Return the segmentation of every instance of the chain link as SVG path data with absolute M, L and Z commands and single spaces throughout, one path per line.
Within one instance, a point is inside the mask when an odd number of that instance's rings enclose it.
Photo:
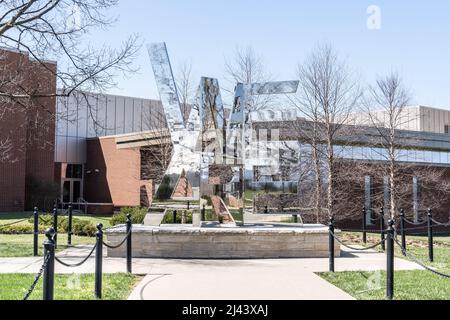
M 411 225 L 416 226 L 418 226 L 422 225 L 427 224 L 427 221 L 417 222 L 412 221 L 406 218 L 404 218 L 404 221 Z
M 47 254 L 46 259 L 45 257 L 44 262 L 39 272 L 36 276 L 34 281 L 27 293 L 23 299 L 24 301 L 28 300 L 31 295 L 33 292 L 46 268 L 50 259 L 50 254 Z
M 70 264 L 63 261 L 57 257 L 55 257 L 55 260 L 62 265 L 66 267 L 72 268 L 79 267 L 85 263 L 86 262 L 87 262 L 90 257 L 91 257 L 95 250 L 97 246 L 97 244 L 95 244 L 88 256 L 80 262 L 76 264 Z
M 121 243 L 117 245 L 111 245 L 103 241 L 103 246 L 104 244 L 107 248 L 112 249 L 117 249 L 121 247 L 127 240 L 129 236 L 132 232 L 132 228 L 130 228 L 130 229 L 125 237 Z
M 386 239 L 383 240 L 374 245 L 369 247 L 359 248 L 353 247 L 346 244 L 341 240 L 332 232 L 330 230 L 330 233 L 336 241 L 345 247 L 351 250 L 360 251 L 364 251 L 373 249 L 383 244 L 386 240 Z
M 394 241 L 401 249 L 403 256 L 407 257 L 408 259 L 417 264 L 426 270 L 436 275 L 447 278 L 450 278 L 450 275 L 437 271 L 428 266 L 427 266 L 423 263 L 417 258 L 410 253 L 402 247 L 402 244 L 397 240 L 399 239 L 393 238 Z
M 25 219 L 24 219 L 7 224 L 1 225 L 0 226 L 0 231 L 3 228 L 15 225 L 29 220 L 29 218 Z
M 445 227 L 450 226 L 450 223 L 443 223 L 439 222 L 434 219 L 431 219 L 432 222 L 436 224 L 433 226 Z

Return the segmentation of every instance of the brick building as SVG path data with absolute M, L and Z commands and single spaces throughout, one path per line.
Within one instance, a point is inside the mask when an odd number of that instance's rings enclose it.
M 44 65 L 30 59 L 28 55 L 20 52 L 1 50 L 0 55 L 0 89 L 3 94 L 15 94 L 17 98 L 3 96 L 0 100 L 0 142 L 5 146 L 9 146 L 0 160 L 0 212 L 22 211 L 31 207 L 33 202 L 40 197 L 39 191 L 35 190 L 38 186 L 51 189 L 54 179 L 54 160 L 55 120 L 56 101 L 54 97 L 38 98 L 33 99 L 17 97 L 21 95 L 51 95 L 56 93 L 56 83 L 55 72 L 57 67 L 55 63 L 49 62 Z

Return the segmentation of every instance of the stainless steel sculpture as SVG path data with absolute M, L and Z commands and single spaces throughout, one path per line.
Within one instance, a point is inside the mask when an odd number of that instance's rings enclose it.
M 179 180 L 183 173 L 187 178 L 192 189 L 191 194 L 183 199 L 174 199 L 177 200 L 196 200 L 199 198 L 200 178 L 200 168 L 201 154 L 197 152 L 196 148 L 200 132 L 197 122 L 199 118 L 197 114 L 199 109 L 194 108 L 186 126 L 181 111 L 177 89 L 165 43 L 155 43 L 149 45 L 148 49 L 154 73 L 165 115 L 168 127 L 171 133 L 171 137 L 173 145 L 173 152 L 171 160 L 166 172 L 166 177 L 162 182 L 166 184 L 170 182 L 170 187 L 172 188 L 178 185 Z
M 282 82 L 271 82 L 259 84 L 238 84 L 236 88 L 233 108 L 229 124 L 227 136 L 228 145 L 231 150 L 228 158 L 234 158 L 234 165 L 243 165 L 244 169 L 244 178 L 246 181 L 245 185 L 251 185 L 255 180 L 255 167 L 264 163 L 264 167 L 263 171 L 268 175 L 273 175 L 280 171 L 280 156 L 279 151 L 283 146 L 279 139 L 279 131 L 271 132 L 271 137 L 270 142 L 267 138 L 267 134 L 264 138 L 264 129 L 262 138 L 258 134 L 258 139 L 254 139 L 254 131 L 252 128 L 252 117 L 250 116 L 252 107 L 252 96 L 265 95 L 275 95 L 295 93 L 298 89 L 299 81 L 284 81 Z M 270 113 L 270 111 L 264 110 L 257 110 L 256 114 Z M 260 153 L 261 149 L 266 156 L 261 160 Z
M 184 193 L 175 189 L 171 200 L 197 200 L 202 196 L 212 197 L 213 209 L 222 214 L 228 212 L 230 221 L 234 221 L 227 207 L 243 212 L 245 180 L 254 181 L 254 167 L 260 166 L 262 161 L 266 166 L 263 170 L 266 176 L 280 170 L 280 159 L 279 150 L 282 146 L 276 133 L 271 133 L 272 142 L 266 139 L 253 143 L 251 108 L 253 97 L 257 96 L 296 93 L 299 81 L 274 82 L 251 84 L 240 84 L 236 85 L 233 109 L 228 124 L 225 118 L 225 111 L 221 96 L 218 79 L 203 77 L 200 82 L 197 95 L 188 120 L 184 121 L 181 110 L 176 86 L 165 43 L 149 44 L 149 53 L 171 136 L 173 145 L 173 155 L 166 173 L 170 178 L 171 187 L 185 186 L 186 189 L 193 190 L 189 196 L 178 197 Z M 254 118 L 266 117 L 274 118 L 276 113 L 264 110 Z M 264 158 L 253 157 L 254 152 L 265 148 Z
M 148 49 L 153 70 L 160 96 L 161 101 L 163 105 L 168 126 L 171 132 L 177 129 L 181 129 L 185 127 L 178 96 L 176 84 L 168 55 L 167 48 L 165 43 L 153 43 L 148 46 Z

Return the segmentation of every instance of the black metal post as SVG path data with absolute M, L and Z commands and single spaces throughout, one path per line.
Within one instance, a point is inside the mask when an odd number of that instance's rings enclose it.
M 381 238 L 381 242 L 382 240 L 381 247 L 384 252 L 386 249 L 386 245 L 384 240 L 386 239 L 385 230 L 385 221 L 384 212 L 384 208 L 381 208 L 380 213 L 380 220 Z
M 329 268 L 330 272 L 335 272 L 335 253 L 334 234 L 335 229 L 334 226 L 334 219 L 332 218 L 330 218 L 329 227 Z
M 177 222 L 177 210 L 174 210 L 173 213 L 173 224 L 176 224 Z
M 33 254 L 36 258 L 39 255 L 38 250 L 38 246 L 39 228 L 39 212 L 37 207 L 35 207 L 34 210 L 33 214 L 34 220 L 33 246 Z
M 187 210 L 190 210 L 190 201 L 188 201 L 187 204 Z
M 73 213 L 73 208 L 71 203 L 70 202 L 68 209 L 68 244 L 69 246 L 72 245 L 72 237 L 73 233 L 72 231 Z
M 366 244 L 367 242 L 367 212 L 365 207 L 364 206 L 363 211 L 362 225 L 363 235 L 363 243 Z
M 405 250 L 406 250 L 406 239 L 405 222 L 405 213 L 404 209 L 401 209 L 400 220 L 401 237 L 402 245 L 402 249 Z
M 129 213 L 127 216 L 126 226 L 127 238 L 127 246 L 126 250 L 127 264 L 127 271 L 128 273 L 132 273 L 132 234 L 131 229 L 132 231 L 132 225 L 131 216 Z
M 102 231 L 103 225 L 98 223 L 97 227 L 98 231 L 96 233 L 96 242 L 95 265 L 95 295 L 97 299 L 102 299 L 102 270 L 103 248 L 103 229 Z
M 265 206 L 265 208 L 264 213 L 267 214 L 269 213 L 268 206 Z
M 434 261 L 434 254 L 433 241 L 434 243 L 433 236 L 433 221 L 432 208 L 428 209 L 428 241 L 429 261 L 432 262 Z
M 387 233 L 387 298 L 388 300 L 392 300 L 394 296 L 394 225 L 395 223 L 393 219 L 389 220 L 389 225 Z
M 206 207 L 204 204 L 203 207 L 201 211 L 201 219 L 202 221 L 206 221 Z
M 48 261 L 46 266 L 44 270 L 43 279 L 43 300 L 53 300 L 54 294 L 54 278 L 55 256 L 55 246 L 54 237 L 56 234 L 55 230 L 52 228 L 47 229 L 45 234 L 47 239 L 44 243 L 44 260 L 48 257 Z
M 54 239 L 55 247 L 56 248 L 57 248 L 57 244 L 58 224 L 58 211 L 56 202 L 55 201 L 55 205 L 53 209 L 53 228 L 55 232 L 55 234 L 53 238 Z

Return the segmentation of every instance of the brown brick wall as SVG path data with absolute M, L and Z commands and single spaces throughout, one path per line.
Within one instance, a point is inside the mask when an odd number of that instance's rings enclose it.
M 115 138 L 102 138 L 100 139 L 90 139 L 87 143 L 87 160 L 86 171 L 91 171 L 91 173 L 85 175 L 85 197 L 88 202 L 97 203 L 113 203 L 115 207 L 138 206 L 141 204 L 141 187 L 146 184 L 140 181 L 140 150 L 130 149 L 117 150 Z M 98 169 L 98 174 L 94 171 Z
M 0 102 L 0 139 L 4 140 L 9 139 L 13 147 L 8 159 L 0 162 L 0 212 L 7 212 L 22 211 L 39 203 L 27 205 L 27 198 L 31 199 L 32 195 L 26 184 L 27 177 L 34 177 L 39 180 L 48 183 L 53 182 L 54 172 L 55 109 L 56 103 L 54 98 L 12 100 L 4 97 Z M 0 74 L 0 91 L 5 92 L 18 92 L 17 87 L 22 86 L 27 93 L 40 94 L 52 94 L 56 92 L 56 80 L 53 74 L 46 69 L 56 70 L 56 64 L 47 63 L 46 68 L 34 61 L 30 61 L 28 56 L 17 52 L 0 50 L 0 66 L 3 70 Z

